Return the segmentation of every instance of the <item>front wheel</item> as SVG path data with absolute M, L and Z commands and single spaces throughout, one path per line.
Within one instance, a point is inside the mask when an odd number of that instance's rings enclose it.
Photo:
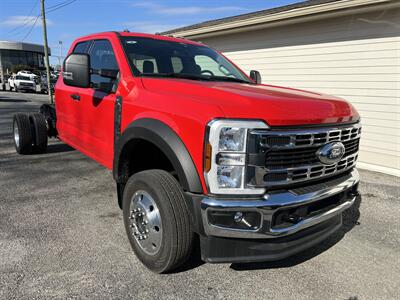
M 125 228 L 131 245 L 135 253 L 141 262 L 150 270 L 157 273 L 163 273 L 171 271 L 175 269 L 185 262 L 190 256 L 194 233 L 190 219 L 190 214 L 186 205 L 182 189 L 177 181 L 172 175 L 165 171 L 161 170 L 146 170 L 138 173 L 132 176 L 126 184 L 123 197 L 123 212 Z

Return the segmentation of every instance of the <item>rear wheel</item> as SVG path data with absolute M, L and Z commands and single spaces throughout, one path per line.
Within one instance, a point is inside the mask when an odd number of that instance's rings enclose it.
M 44 116 L 39 113 L 35 113 L 30 115 L 30 119 L 32 126 L 34 130 L 33 141 L 33 148 L 34 152 L 39 153 L 45 153 L 47 149 L 48 137 L 47 133 L 48 131 L 47 127 L 47 123 Z
M 123 211 L 125 228 L 131 245 L 135 253 L 141 262 L 148 268 L 154 272 L 159 273 L 164 273 L 174 270 L 187 260 L 190 254 L 194 235 L 183 193 L 179 184 L 173 176 L 167 172 L 162 170 L 148 170 L 133 175 L 128 181 L 125 187 L 123 198 Z
M 22 154 L 30 154 L 32 151 L 32 144 L 33 140 L 32 135 L 32 131 L 28 115 L 24 114 L 15 114 L 13 122 L 13 132 L 14 142 L 17 153 Z

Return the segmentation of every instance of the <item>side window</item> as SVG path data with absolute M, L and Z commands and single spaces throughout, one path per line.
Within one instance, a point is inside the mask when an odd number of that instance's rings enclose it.
M 73 53 L 87 53 L 88 47 L 90 43 L 90 41 L 83 41 L 85 42 L 81 42 L 76 45 L 73 51 Z
M 102 69 L 119 70 L 118 66 L 111 44 L 108 40 L 95 40 L 91 48 L 90 53 L 90 58 L 91 68 L 97 70 Z M 99 87 L 99 83 L 115 84 L 114 80 L 107 78 L 101 76 L 96 74 L 91 74 L 91 82 L 93 83 L 93 87 Z

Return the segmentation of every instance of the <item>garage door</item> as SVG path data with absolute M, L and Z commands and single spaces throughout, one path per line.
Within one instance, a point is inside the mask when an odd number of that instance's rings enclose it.
M 263 83 L 317 91 L 343 97 L 352 103 L 362 115 L 363 134 L 359 159 L 359 166 L 400 176 L 400 9 L 382 12 L 373 12 L 366 14 L 326 19 L 282 27 L 278 27 L 202 39 L 202 41 L 222 51 L 248 73 L 252 68 L 261 71 Z

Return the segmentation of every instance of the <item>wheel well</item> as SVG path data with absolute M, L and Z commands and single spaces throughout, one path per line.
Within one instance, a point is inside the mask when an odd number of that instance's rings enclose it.
M 141 171 L 153 169 L 159 169 L 164 170 L 170 173 L 180 182 L 178 175 L 171 162 L 161 149 L 154 144 L 144 139 L 134 139 L 125 144 L 121 152 L 119 160 L 118 177 L 119 179 L 118 184 L 118 201 L 120 208 L 122 205 L 122 198 L 124 186 L 130 176 Z

